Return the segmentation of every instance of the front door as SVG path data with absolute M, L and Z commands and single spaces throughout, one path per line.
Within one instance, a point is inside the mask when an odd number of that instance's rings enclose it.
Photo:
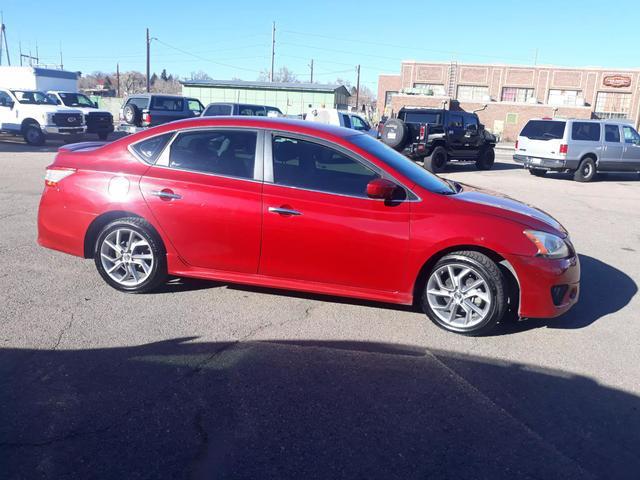
M 179 133 L 160 159 L 145 174 L 141 180 L 141 190 L 153 214 L 182 259 L 192 266 L 242 273 L 257 273 L 260 250 L 261 220 L 261 156 L 256 160 L 256 148 L 258 136 L 256 131 L 226 128 L 194 130 Z
M 451 156 L 456 159 L 464 158 L 466 154 L 466 149 L 465 145 L 468 139 L 465 136 L 465 132 L 463 120 L 463 115 L 460 113 L 451 113 L 447 116 L 449 120 L 446 129 L 448 139 L 448 143 L 451 151 Z
M 640 136 L 636 130 L 630 126 L 625 125 L 623 127 L 624 140 L 625 142 L 621 165 L 621 170 L 630 171 L 640 171 Z
M 600 170 L 616 170 L 621 168 L 620 164 L 622 160 L 624 145 L 622 142 L 620 131 L 620 126 L 616 124 L 604 124 L 605 136 L 603 148 L 598 165 Z
M 0 129 L 5 130 L 19 130 L 20 126 L 16 119 L 16 111 L 17 105 L 11 106 L 13 102 L 12 98 L 9 94 L 4 91 L 0 90 Z
M 409 236 L 410 202 L 390 204 L 366 197 L 366 186 L 372 179 L 380 177 L 380 173 L 365 161 L 342 150 L 307 138 L 290 135 L 275 135 L 271 142 L 273 163 L 269 164 L 269 155 L 265 154 L 265 178 L 263 202 L 263 236 L 259 273 L 270 276 L 392 292 L 398 290 L 405 270 Z M 268 165 L 272 166 L 272 174 L 268 173 Z

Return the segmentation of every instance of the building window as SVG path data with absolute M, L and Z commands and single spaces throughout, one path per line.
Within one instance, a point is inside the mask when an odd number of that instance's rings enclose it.
M 416 83 L 413 84 L 414 89 L 419 90 L 424 94 L 428 95 L 441 96 L 445 96 L 445 90 L 444 85 L 440 84 Z
M 577 90 L 549 89 L 548 103 L 549 105 L 570 106 L 574 106 L 578 105 L 578 99 L 581 95 L 581 91 Z
M 526 88 L 504 87 L 502 91 L 501 101 L 510 102 L 517 102 L 524 103 L 528 101 L 534 96 L 534 89 L 530 88 Z
M 457 92 L 457 99 L 464 101 L 476 101 L 480 102 L 485 100 L 489 95 L 489 90 L 488 86 L 479 86 L 459 85 Z
M 630 111 L 632 93 L 602 92 L 598 92 L 597 94 L 594 114 L 598 118 L 628 118 Z
M 384 105 L 385 107 L 390 104 L 392 99 L 392 95 L 399 93 L 396 91 L 386 91 L 385 94 L 385 100 Z

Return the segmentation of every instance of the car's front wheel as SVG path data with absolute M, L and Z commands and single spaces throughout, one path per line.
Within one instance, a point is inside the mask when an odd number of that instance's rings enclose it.
M 106 225 L 99 234 L 95 245 L 94 260 L 98 271 L 105 281 L 114 288 L 123 292 L 136 293 L 143 293 L 153 290 L 166 280 L 167 275 L 166 256 L 162 242 L 155 230 L 143 219 L 136 217 L 129 217 L 116 220 Z
M 473 251 L 459 251 L 446 255 L 435 264 L 427 278 L 422 297 L 422 307 L 428 317 L 437 325 L 447 330 L 467 335 L 483 335 L 488 333 L 501 321 L 508 309 L 508 295 L 506 281 L 500 269 L 494 261 L 482 253 Z
M 32 123 L 25 126 L 23 130 L 23 137 L 26 143 L 33 146 L 41 146 L 45 144 L 45 135 L 38 124 Z
M 448 160 L 447 152 L 445 148 L 441 146 L 436 146 L 430 155 L 424 158 L 424 168 L 433 173 L 440 173 L 444 171 Z
M 495 152 L 493 148 L 488 148 L 481 152 L 480 157 L 476 161 L 476 168 L 479 170 L 489 170 L 493 167 L 495 160 Z

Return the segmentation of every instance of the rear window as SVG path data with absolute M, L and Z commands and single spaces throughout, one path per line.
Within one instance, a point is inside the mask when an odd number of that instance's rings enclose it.
M 587 122 L 573 122 L 572 129 L 572 140 L 591 141 L 600 141 L 600 136 L 601 128 L 599 123 Z
M 132 97 L 130 98 L 129 98 L 126 104 L 132 104 L 136 106 L 140 109 L 146 109 L 148 106 L 149 97 Z
M 404 121 L 407 123 L 415 123 L 436 124 L 440 124 L 441 122 L 439 113 L 417 112 L 405 112 L 404 117 Z
M 209 105 L 203 114 L 203 116 L 227 116 L 232 114 L 232 106 L 227 104 L 218 104 L 214 105 Z
M 531 120 L 527 123 L 523 129 L 520 135 L 521 136 L 534 140 L 539 140 L 562 139 L 564 136 L 566 122 L 562 121 Z
M 160 153 L 164 148 L 172 137 L 173 133 L 171 132 L 146 139 L 132 145 L 131 148 L 146 162 L 150 164 L 154 163 Z
M 152 110 L 169 111 L 182 111 L 184 107 L 184 100 L 180 98 L 157 96 L 152 97 L 151 108 Z
M 266 116 L 266 111 L 265 107 L 261 106 L 251 105 L 239 105 L 239 115 L 244 116 Z

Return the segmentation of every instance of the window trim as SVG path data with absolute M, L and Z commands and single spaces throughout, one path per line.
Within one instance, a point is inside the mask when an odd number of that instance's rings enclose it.
M 206 127 L 192 127 L 173 131 L 173 136 L 167 144 L 165 148 L 157 158 L 156 162 L 150 166 L 176 171 L 188 172 L 202 175 L 239 180 L 257 183 L 263 183 L 264 171 L 264 141 L 262 137 L 264 137 L 264 129 L 250 127 L 228 126 L 229 127 L 222 126 Z M 212 172 L 204 172 L 196 170 L 186 169 L 180 169 L 169 167 L 169 161 L 170 147 L 180 133 L 199 131 L 211 131 L 218 130 L 224 131 L 235 130 L 242 130 L 251 131 L 256 133 L 256 149 L 253 176 L 252 178 L 240 177 L 229 175 L 224 175 Z M 151 164 L 144 162 L 148 165 Z
M 611 144 L 622 145 L 624 144 L 623 139 L 624 132 L 625 131 L 620 129 L 621 125 L 620 124 L 608 123 L 604 123 L 604 135 L 603 142 L 606 143 Z M 607 140 L 607 127 L 615 127 L 618 131 L 618 141 L 613 141 Z
M 145 165 L 150 166 L 157 164 L 158 162 L 163 156 L 167 150 L 169 145 L 172 143 L 175 138 L 177 131 L 166 131 L 164 132 L 149 136 L 127 145 L 127 149 L 134 157 Z M 165 145 L 152 163 L 148 161 L 133 148 L 134 146 L 138 144 L 166 134 L 173 134 L 169 140 Z
M 422 202 L 421 198 L 411 190 L 385 170 L 379 167 L 360 155 L 346 148 L 326 140 L 299 133 L 273 129 L 265 129 L 264 142 L 264 183 L 280 187 L 329 195 L 365 200 L 385 202 L 387 200 L 371 198 L 365 195 L 360 196 L 333 192 L 279 184 L 275 183 L 273 169 L 273 154 L 272 143 L 275 136 L 282 136 L 318 144 L 325 147 L 333 149 L 344 155 L 352 160 L 362 164 L 376 173 L 382 178 L 389 179 L 405 190 L 406 194 L 406 199 L 395 201 L 392 203 L 417 202 Z M 357 136 L 362 133 L 356 133 Z

